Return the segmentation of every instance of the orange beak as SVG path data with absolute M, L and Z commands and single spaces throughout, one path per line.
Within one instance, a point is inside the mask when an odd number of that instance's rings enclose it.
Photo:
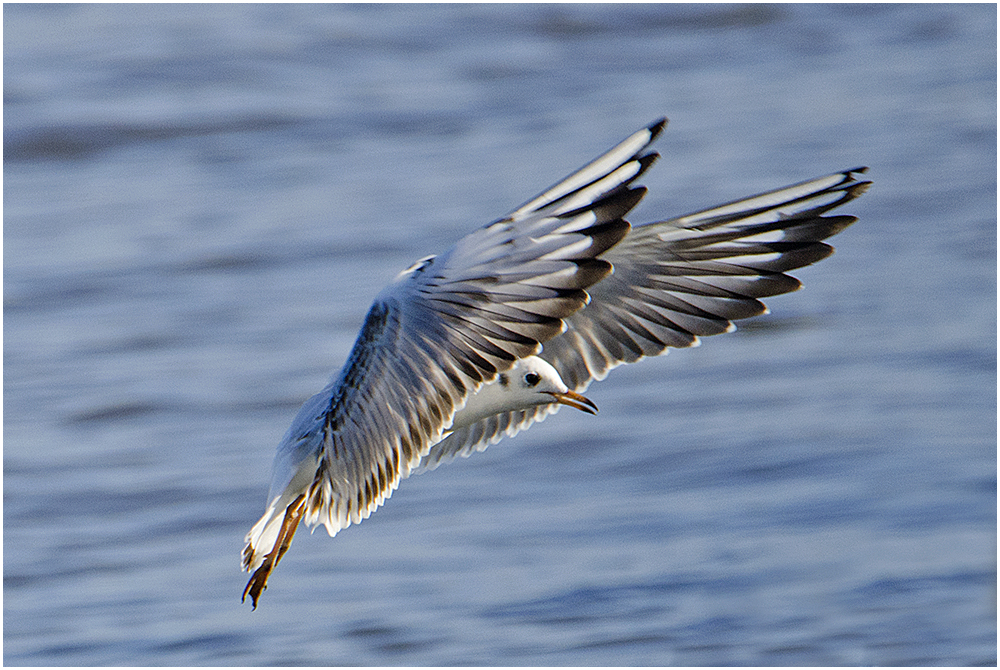
M 597 406 L 590 400 L 581 394 L 569 390 L 563 393 L 549 392 L 555 398 L 555 402 L 592 414 L 596 414 L 598 410 Z

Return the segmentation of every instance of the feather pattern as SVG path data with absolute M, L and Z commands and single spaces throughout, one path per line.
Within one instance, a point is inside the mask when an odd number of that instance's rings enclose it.
M 799 281 L 785 273 L 825 258 L 833 249 L 823 241 L 855 222 L 854 217 L 826 214 L 861 195 L 870 184 L 856 179 L 865 168 L 844 171 L 664 221 L 632 227 L 624 218 L 645 195 L 645 188 L 634 184 L 659 156 L 648 148 L 667 125 L 664 118 L 631 135 L 612 149 L 502 217 L 464 237 L 445 253 L 420 259 L 377 296 L 343 368 L 302 407 L 276 450 L 266 511 L 246 536 L 242 567 L 254 572 L 245 590 L 256 604 L 273 569 L 288 549 L 300 520 L 313 527 L 323 525 L 330 535 L 369 516 L 407 476 L 484 449 L 557 411 L 560 403 L 593 413 L 597 407 L 579 392 L 617 366 L 699 343 L 699 338 L 732 330 L 734 321 L 766 312 L 762 299 L 798 289 Z
M 569 388 L 582 393 L 592 381 L 604 379 L 615 366 L 666 353 L 668 349 L 699 345 L 699 338 L 733 330 L 733 321 L 758 315 L 768 311 L 760 299 L 800 289 L 800 281 L 784 273 L 817 262 L 834 252 L 823 240 L 843 230 L 857 219 L 851 216 L 822 216 L 863 194 L 871 183 L 856 180 L 867 168 L 854 168 L 665 221 L 635 226 L 624 240 L 599 257 L 615 266 L 613 273 L 589 289 L 592 301 L 566 319 L 566 330 L 546 342 L 539 356 L 553 365 Z M 506 413 L 447 434 L 422 461 L 417 472 L 428 471 L 459 456 L 466 457 L 524 429 L 560 408 L 554 403 L 537 409 Z
M 631 226 L 621 218 L 640 201 L 646 189 L 630 186 L 655 160 L 656 154 L 642 152 L 662 130 L 665 120 L 636 132 L 611 151 L 501 219 L 469 234 L 444 254 L 422 259 L 405 271 L 376 298 L 344 367 L 322 391 L 306 402 L 277 450 L 267 512 L 247 535 L 242 564 L 247 571 L 260 567 L 281 536 L 286 508 L 305 491 L 304 521 L 311 526 L 323 524 L 330 535 L 371 515 L 441 438 L 468 396 L 565 329 L 565 320 L 589 301 L 586 289 L 605 278 L 612 270 L 611 263 L 598 257 L 626 237 Z M 248 590 L 257 599 L 275 559 L 260 580 L 251 580 Z

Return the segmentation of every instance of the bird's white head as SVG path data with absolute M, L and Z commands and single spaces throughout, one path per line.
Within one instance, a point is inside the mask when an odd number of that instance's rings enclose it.
M 536 356 L 531 356 L 520 360 L 508 371 L 499 375 L 496 383 L 501 393 L 515 409 L 525 409 L 533 406 L 557 403 L 569 406 L 593 414 L 597 412 L 597 406 L 585 397 L 569 389 L 553 366 L 546 361 Z
M 455 415 L 453 427 L 460 428 L 494 415 L 512 411 L 531 409 L 537 406 L 555 403 L 566 405 L 593 414 L 597 412 L 597 406 L 584 396 L 569 389 L 553 366 L 537 356 L 530 356 L 520 360 L 509 370 L 498 375 L 497 379 L 479 389 Z

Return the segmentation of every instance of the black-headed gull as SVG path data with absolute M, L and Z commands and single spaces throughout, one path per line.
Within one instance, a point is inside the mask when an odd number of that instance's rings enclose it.
M 669 220 L 633 226 L 623 219 L 647 191 L 634 183 L 659 156 L 647 149 L 667 125 L 663 118 L 625 139 L 614 148 L 505 216 L 468 235 L 443 254 L 424 258 L 400 274 L 375 300 L 346 363 L 325 388 L 304 404 L 276 450 L 267 510 L 246 536 L 242 568 L 254 572 L 245 590 L 255 607 L 271 572 L 287 550 L 299 522 L 324 526 L 330 535 L 369 516 L 408 475 L 481 450 L 567 405 L 593 414 L 597 407 L 580 393 L 618 365 L 699 343 L 699 337 L 732 331 L 732 321 L 767 312 L 759 299 L 796 290 L 801 283 L 784 273 L 817 262 L 833 252 L 823 241 L 855 222 L 855 217 L 823 214 L 862 195 L 871 183 L 855 179 L 866 167 L 847 170 Z

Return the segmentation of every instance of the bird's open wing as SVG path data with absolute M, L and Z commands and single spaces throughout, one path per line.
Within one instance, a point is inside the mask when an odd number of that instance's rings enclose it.
M 822 216 L 827 212 L 860 196 L 871 185 L 855 178 L 867 168 L 855 168 L 661 222 L 636 226 L 626 239 L 601 257 L 613 263 L 615 272 L 591 289 L 592 302 L 568 319 L 566 332 L 546 343 L 541 357 L 553 365 L 571 389 L 582 392 L 592 380 L 602 380 L 613 367 L 666 352 L 667 348 L 697 345 L 699 337 L 732 331 L 732 321 L 766 313 L 766 306 L 758 299 L 798 290 L 802 284 L 785 273 L 814 263 L 830 255 L 834 248 L 822 242 L 856 221 L 855 216 Z
M 833 248 L 822 242 L 857 220 L 850 216 L 822 216 L 862 194 L 870 184 L 855 178 L 865 167 L 830 175 L 666 221 L 634 227 L 624 240 L 600 256 L 614 265 L 614 272 L 589 289 L 592 298 L 589 304 L 566 319 L 566 331 L 546 342 L 540 356 L 554 366 L 571 390 L 583 392 L 591 381 L 603 379 L 614 366 L 665 353 L 669 347 L 688 347 L 698 343 L 698 337 L 731 331 L 732 321 L 765 313 L 767 307 L 758 299 L 793 291 L 801 286 L 796 279 L 784 273 L 816 262 L 832 254 Z M 509 412 L 454 432 L 436 445 L 420 464 L 420 471 L 429 470 L 458 456 L 467 456 L 523 429 L 560 407 L 556 403 L 534 411 Z
M 498 442 L 504 437 L 511 437 L 536 422 L 542 421 L 547 415 L 555 412 L 560 405 L 553 403 L 528 409 L 501 413 L 453 431 L 432 447 L 428 453 L 413 470 L 414 475 L 432 470 L 459 457 L 467 458 L 473 453 L 481 451 Z
M 664 126 L 662 121 L 636 133 L 608 153 L 503 218 L 469 235 L 443 255 L 427 258 L 410 268 L 376 298 L 346 365 L 318 401 L 308 403 L 279 448 L 276 464 L 301 458 L 283 459 L 282 454 L 318 453 L 316 475 L 308 489 L 304 519 L 309 524 L 323 523 L 331 534 L 370 515 L 439 439 L 469 394 L 564 330 L 564 319 L 583 307 L 589 299 L 585 289 L 607 276 L 612 264 L 597 257 L 625 237 L 630 227 L 622 218 L 641 198 L 646 189 L 629 186 L 657 157 L 644 151 Z M 290 479 L 290 473 L 275 471 L 274 482 Z

